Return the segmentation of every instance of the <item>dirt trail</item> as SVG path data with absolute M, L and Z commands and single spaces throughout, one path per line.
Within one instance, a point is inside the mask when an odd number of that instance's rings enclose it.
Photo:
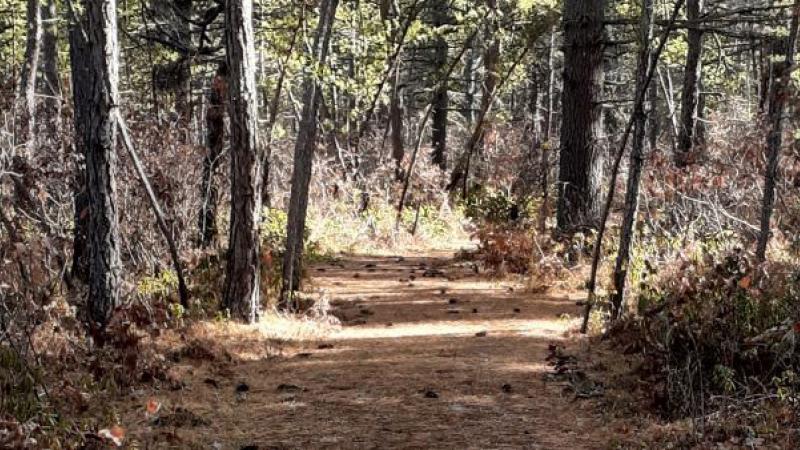
M 604 448 L 604 425 L 591 406 L 575 401 L 558 383 L 545 383 L 547 344 L 562 340 L 570 323 L 559 315 L 580 313 L 573 300 L 523 293 L 521 286 L 479 278 L 468 265 L 458 265 L 446 254 L 413 257 L 347 257 L 335 263 L 321 264 L 311 269 L 314 287 L 328 292 L 335 314 L 342 319 L 342 327 L 290 357 L 237 361 L 224 371 L 227 375 L 214 383 L 195 382 L 193 389 L 180 391 L 172 401 L 184 404 L 193 413 L 210 420 L 193 428 L 171 430 L 184 444 L 188 441 L 224 448 L 320 448 L 521 448 L 548 449 Z M 236 398 L 233 394 L 238 381 L 245 381 L 249 390 Z M 208 376 L 204 368 L 192 371 L 194 379 Z

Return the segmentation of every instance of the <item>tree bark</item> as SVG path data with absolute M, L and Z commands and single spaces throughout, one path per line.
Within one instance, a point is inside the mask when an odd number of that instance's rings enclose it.
M 221 63 L 212 81 L 211 91 L 208 96 L 208 106 L 206 114 L 206 128 L 207 152 L 203 160 L 203 167 L 201 187 L 201 208 L 199 217 L 200 243 L 201 248 L 208 248 L 217 238 L 218 233 L 217 222 L 218 191 L 215 177 L 224 146 L 224 121 L 227 97 L 227 67 L 226 63 Z
M 756 258 L 758 262 L 766 261 L 766 252 L 771 233 L 770 227 L 775 201 L 775 193 L 777 181 L 783 130 L 785 119 L 784 114 L 786 101 L 789 94 L 791 74 L 794 67 L 794 60 L 798 35 L 798 22 L 800 14 L 800 1 L 796 0 L 794 4 L 789 36 L 775 41 L 772 48 L 772 85 L 770 89 L 768 111 L 768 117 L 770 129 L 767 139 L 767 167 L 765 173 L 765 178 L 760 227 L 760 232 L 756 248 Z M 777 61 L 781 55 L 785 56 L 783 61 Z
M 758 110 L 761 115 L 766 111 L 769 97 L 772 75 L 772 66 L 769 61 L 771 53 L 769 44 L 762 42 L 759 49 L 759 71 L 760 75 L 759 80 L 759 97 Z
M 309 190 L 317 132 L 317 116 L 320 100 L 320 87 L 314 71 L 306 70 L 303 88 L 303 108 L 299 132 L 295 144 L 293 170 L 287 227 L 286 249 L 283 260 L 281 293 L 279 306 L 283 309 L 294 309 L 296 305 L 292 294 L 300 288 L 304 240 Z M 315 68 L 320 68 L 326 63 L 332 27 L 339 0 L 324 0 L 320 6 L 320 17 L 312 50 Z
M 89 110 L 87 137 L 87 174 L 90 211 L 90 254 L 89 309 L 90 317 L 96 327 L 102 329 L 108 322 L 119 301 L 120 267 L 118 220 L 116 197 L 116 174 L 117 166 L 115 116 L 118 105 L 118 54 L 116 0 L 87 0 L 88 33 L 90 54 L 91 106 Z
M 42 82 L 45 99 L 45 116 L 48 123 L 47 132 L 48 136 L 52 142 L 56 142 L 60 137 L 61 119 L 61 88 L 58 65 L 58 17 L 56 0 L 48 0 L 46 6 L 43 10 L 44 34 L 42 45 L 43 73 Z
M 694 151 L 697 140 L 697 120 L 700 113 L 699 103 L 700 97 L 700 86 L 702 74 L 702 46 L 703 32 L 699 27 L 698 21 L 700 20 L 703 6 L 703 0 L 687 0 L 686 4 L 687 10 L 687 19 L 690 23 L 687 36 L 688 47 L 686 57 L 686 66 L 682 92 L 678 143 L 675 158 L 675 164 L 679 167 L 685 167 L 691 164 L 696 158 Z
M 25 60 L 23 65 L 19 82 L 19 109 L 17 119 L 15 146 L 25 144 L 28 152 L 32 154 L 35 144 L 36 96 L 36 83 L 42 40 L 41 6 L 38 0 L 27 0 L 27 26 Z
M 76 11 L 70 9 L 69 49 L 74 115 L 74 151 L 76 163 L 76 171 L 73 194 L 74 208 L 73 257 L 71 274 L 80 281 L 89 282 L 89 267 L 90 251 L 88 241 L 90 222 L 90 210 L 85 162 L 87 157 L 89 120 L 90 110 L 92 106 L 92 90 L 94 72 L 89 65 L 91 54 L 89 49 L 85 13 L 78 16 Z M 85 6 L 85 1 L 80 3 Z M 81 11 L 86 11 L 82 6 Z
M 403 92 L 400 83 L 401 70 L 398 64 L 395 70 L 392 82 L 392 93 L 389 112 L 390 132 L 390 138 L 392 150 L 392 158 L 395 164 L 395 178 L 398 182 L 403 180 L 403 173 L 402 164 L 405 157 L 404 138 L 404 123 Z
M 561 152 L 559 166 L 557 220 L 559 230 L 567 232 L 596 227 L 600 209 L 600 198 L 604 154 L 598 141 L 602 132 L 601 98 L 604 77 L 603 66 L 603 27 L 605 0 L 565 0 L 563 12 L 564 42 L 564 63 L 562 103 L 562 114 L 564 118 L 561 131 Z
M 226 45 L 229 74 L 229 109 L 231 128 L 231 195 L 230 228 L 226 278 L 224 290 L 224 305 L 233 317 L 252 323 L 257 320 L 260 303 L 260 251 L 261 177 L 257 133 L 258 106 L 257 99 L 258 94 L 255 79 L 256 61 L 254 38 L 252 0 L 226 0 Z
M 632 148 L 629 160 L 629 171 L 625 201 L 625 206 L 620 237 L 620 244 L 616 260 L 613 278 L 614 288 L 611 299 L 612 307 L 612 318 L 619 319 L 625 310 L 624 294 L 631 249 L 634 236 L 639 205 L 639 189 L 644 158 L 644 150 L 647 134 L 647 118 L 651 107 L 644 101 L 641 108 L 635 108 L 633 117 L 634 127 L 632 139 Z M 649 94 L 647 85 L 652 63 L 650 42 L 653 38 L 653 0 L 641 0 L 641 6 L 642 10 L 639 28 L 639 52 L 636 75 L 636 98 L 646 98 Z
M 444 172 L 447 168 L 447 134 L 449 99 L 449 83 L 445 80 L 436 84 L 432 102 L 432 127 L 431 136 L 433 149 L 430 160 Z M 443 35 L 437 34 L 434 44 L 433 64 L 437 75 L 436 79 L 441 79 L 447 66 L 448 58 L 448 45 Z M 434 6 L 433 17 L 433 25 L 440 34 L 442 27 L 448 24 L 448 3 L 444 0 L 437 0 Z
M 657 147 L 662 130 L 663 114 L 664 110 L 659 100 L 658 87 L 657 83 L 650 83 L 650 89 L 649 96 L 651 104 L 651 111 L 647 122 L 648 124 L 648 144 L 650 151 L 654 151 Z

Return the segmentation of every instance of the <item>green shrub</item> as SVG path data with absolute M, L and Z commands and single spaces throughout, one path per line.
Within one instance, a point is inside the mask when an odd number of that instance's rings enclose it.
M 463 203 L 465 216 L 479 223 L 506 223 L 521 219 L 530 219 L 536 217 L 539 212 L 540 200 L 532 198 L 525 198 L 519 199 L 501 191 L 488 190 L 481 186 L 476 186 L 469 194 L 467 198 Z

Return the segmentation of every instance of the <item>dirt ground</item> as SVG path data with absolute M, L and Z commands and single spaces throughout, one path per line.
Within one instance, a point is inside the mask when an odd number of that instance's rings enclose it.
M 573 298 L 525 293 L 523 286 L 505 281 L 493 281 L 475 273 L 470 264 L 453 261 L 451 253 L 386 257 L 350 256 L 310 268 L 313 288 L 325 293 L 341 323 L 310 340 L 277 342 L 254 340 L 246 345 L 267 346 L 267 350 L 235 353 L 230 359 L 207 361 L 182 360 L 178 365 L 184 385 L 180 390 L 132 393 L 120 422 L 128 424 L 130 441 L 142 448 L 215 448 L 219 449 L 324 448 L 510 448 L 555 449 L 607 448 L 609 429 L 595 406 L 577 399 L 559 383 L 545 381 L 547 345 L 565 341 L 579 311 Z M 155 397 L 162 406 L 157 419 L 143 417 L 145 399 Z

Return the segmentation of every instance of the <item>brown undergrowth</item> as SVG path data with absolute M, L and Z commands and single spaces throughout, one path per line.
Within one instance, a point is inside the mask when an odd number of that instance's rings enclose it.
M 603 384 L 600 406 L 627 425 L 618 432 L 615 445 L 621 448 L 795 448 L 800 444 L 797 373 L 800 368 L 800 357 L 796 345 L 798 335 L 797 268 L 793 264 L 779 263 L 756 265 L 743 251 L 735 251 L 723 257 L 683 261 L 651 278 L 641 287 L 639 296 L 641 308 L 639 314 L 616 324 L 604 334 L 589 341 L 592 345 L 580 352 L 572 348 L 570 373 L 581 372 Z

